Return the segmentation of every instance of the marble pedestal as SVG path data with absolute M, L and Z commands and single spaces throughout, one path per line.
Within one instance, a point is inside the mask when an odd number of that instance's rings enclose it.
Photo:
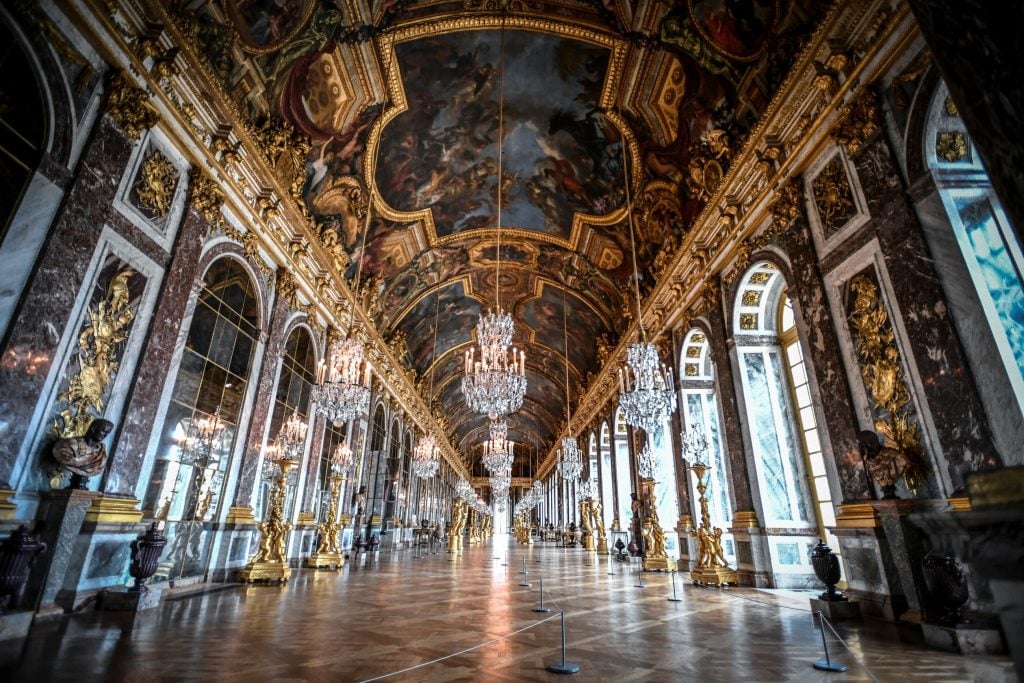
M 828 621 L 833 622 L 841 620 L 857 620 L 862 618 L 859 602 L 846 600 L 842 601 L 833 601 L 823 600 L 819 598 L 812 598 L 809 600 L 812 613 L 822 613 Z
M 665 556 L 666 557 L 647 557 L 643 559 L 643 571 L 673 571 L 677 569 L 677 562 L 673 558 Z
M 163 590 L 159 584 L 147 588 L 146 590 L 134 591 L 123 588 L 112 589 L 102 592 L 99 604 L 99 608 L 105 611 L 126 612 L 136 612 L 157 607 L 160 602 Z
M 37 618 L 62 614 L 65 610 L 56 604 L 56 599 L 64 584 L 88 508 L 97 494 L 91 491 L 66 489 L 44 494 L 41 501 L 42 525 L 38 535 L 40 540 L 46 544 L 46 549 L 35 563 L 24 593 L 24 599 L 31 600 L 38 595 Z
M 999 630 L 995 628 L 972 627 L 955 628 L 939 624 L 921 623 L 922 631 L 925 642 L 929 647 L 967 655 L 996 654 L 1004 652 L 1003 642 Z

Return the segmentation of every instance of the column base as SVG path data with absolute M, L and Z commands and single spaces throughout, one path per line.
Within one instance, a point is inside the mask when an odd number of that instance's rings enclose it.
M 260 581 L 268 581 L 284 583 L 290 578 L 291 572 L 289 565 L 285 562 L 267 561 L 269 562 L 253 562 L 240 570 L 240 580 L 245 583 Z
M 306 566 L 310 568 L 321 569 L 325 568 L 340 569 L 344 564 L 344 557 L 339 553 L 316 553 L 306 559 Z
M 672 557 L 649 557 L 643 559 L 643 565 L 642 567 L 644 571 L 673 571 L 677 569 L 677 563 Z
M 966 624 L 953 627 L 930 623 L 922 623 L 921 627 L 925 642 L 929 647 L 967 655 L 990 654 L 1003 654 L 1005 650 L 999 629 L 978 624 Z
M 729 585 L 737 585 L 738 581 L 736 571 L 727 567 L 709 567 L 707 568 L 696 568 L 691 571 L 691 580 L 695 583 L 703 585 L 712 585 L 716 586 Z

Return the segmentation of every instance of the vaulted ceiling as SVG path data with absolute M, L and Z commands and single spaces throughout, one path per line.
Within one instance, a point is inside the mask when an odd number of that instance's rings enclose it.
M 499 305 L 516 319 L 515 344 L 527 352 L 527 395 L 523 408 L 510 418 L 510 439 L 521 445 L 519 458 L 557 438 L 566 407 L 566 355 L 570 398 L 573 403 L 627 324 L 636 304 L 630 297 L 633 267 L 626 197 L 632 198 L 640 288 L 645 292 L 728 165 L 729 155 L 769 101 L 825 4 L 808 0 L 692 0 L 672 4 L 650 0 L 492 0 L 347 2 L 326 0 L 222 1 L 195 5 L 200 45 L 225 86 L 253 119 L 278 116 L 311 140 L 305 184 L 295 188 L 323 234 L 330 232 L 351 259 L 347 274 L 358 285 L 379 329 L 417 375 L 420 389 L 451 425 L 453 444 L 472 460 L 487 432 L 487 418 L 468 411 L 461 392 L 462 354 L 473 342 L 479 313 Z M 499 133 L 503 182 L 500 232 L 497 228 Z

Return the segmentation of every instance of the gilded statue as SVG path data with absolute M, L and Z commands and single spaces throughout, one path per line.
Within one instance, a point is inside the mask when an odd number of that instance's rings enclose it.
M 449 532 L 448 549 L 448 553 L 462 553 L 462 536 L 467 518 L 467 504 L 463 499 L 458 499 L 453 503 L 451 527 Z
M 119 345 L 127 339 L 129 328 L 136 312 L 130 307 L 130 291 L 127 283 L 134 271 L 126 269 L 119 272 L 112 278 L 104 298 L 87 310 L 88 323 L 78 338 L 78 371 L 69 379 L 67 388 L 58 398 L 68 405 L 59 415 L 54 428 L 60 438 L 83 436 L 90 425 L 104 408 L 104 396 L 117 371 L 119 364 L 116 357 Z
M 341 528 L 337 521 L 340 487 L 342 479 L 339 475 L 332 475 L 330 479 L 331 484 L 330 493 L 330 503 L 325 518 L 318 526 L 319 544 L 316 553 L 320 555 L 335 555 L 340 554 L 339 535 Z
M 94 419 L 89 425 L 84 435 L 61 438 L 53 446 L 51 452 L 59 467 L 52 473 L 51 488 L 59 488 L 66 476 L 70 473 L 69 489 L 86 489 L 89 478 L 102 472 L 107 458 L 107 453 L 103 441 L 113 428 L 113 423 L 104 419 Z
M 645 541 L 646 556 L 656 558 L 667 557 L 667 549 L 664 531 L 661 527 L 656 505 L 656 497 L 653 490 L 653 483 L 644 484 L 645 504 L 648 512 L 644 524 L 643 532 Z
M 606 531 L 602 513 L 603 507 L 599 498 L 593 498 L 590 505 L 593 523 L 593 527 L 596 531 L 596 537 L 599 539 L 606 539 Z

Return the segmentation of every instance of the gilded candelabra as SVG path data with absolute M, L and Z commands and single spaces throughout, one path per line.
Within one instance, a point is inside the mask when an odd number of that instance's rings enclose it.
M 271 492 L 267 519 L 259 525 L 261 536 L 260 544 L 257 553 L 241 571 L 240 577 L 243 582 L 266 581 L 286 582 L 291 573 L 286 553 L 286 542 L 293 525 L 286 520 L 284 509 L 289 472 L 298 464 L 296 460 L 284 458 L 277 461 L 279 472 Z
M 690 576 L 695 583 L 714 585 L 737 584 L 736 571 L 729 567 L 722 548 L 722 529 L 711 525 L 708 502 L 706 495 L 707 485 L 705 476 L 711 467 L 699 462 L 689 467 L 696 476 L 701 516 L 700 526 L 693 534 L 697 537 L 698 549 L 698 557 Z
M 344 564 L 344 558 L 341 553 L 339 539 L 341 524 L 337 521 L 340 495 L 341 484 L 344 479 L 341 475 L 335 474 L 330 477 L 330 491 L 331 497 L 326 517 L 318 526 L 319 544 L 315 553 L 307 559 L 307 566 L 314 568 L 341 568 Z
M 641 483 L 646 511 L 646 515 L 642 524 L 642 534 L 644 541 L 644 551 L 643 567 L 644 571 L 672 571 L 677 569 L 677 561 L 668 555 L 665 536 L 659 520 L 654 492 L 655 481 L 651 479 L 643 479 Z

